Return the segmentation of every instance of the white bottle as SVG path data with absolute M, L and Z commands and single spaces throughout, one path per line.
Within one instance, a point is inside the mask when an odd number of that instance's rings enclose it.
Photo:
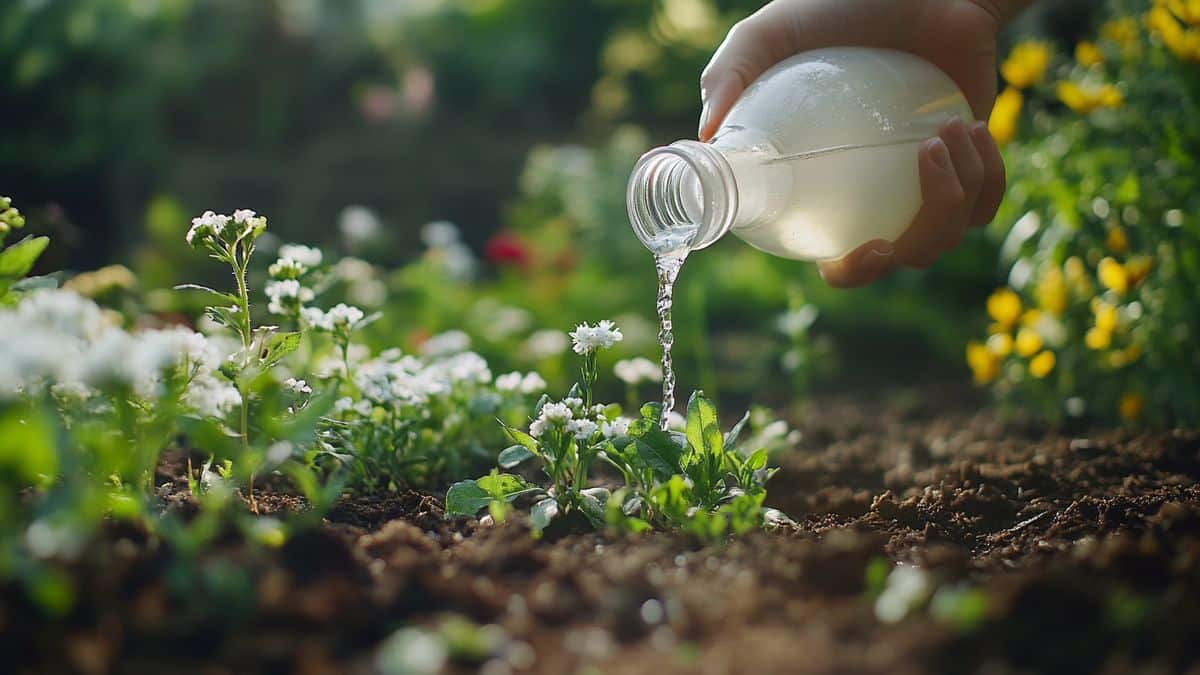
M 635 166 L 627 191 L 628 216 L 639 239 L 656 254 L 680 255 L 709 245 L 730 231 L 756 248 L 781 257 L 815 261 L 837 259 L 873 238 L 894 241 L 902 234 L 921 206 L 917 154 L 920 143 L 936 134 L 939 127 L 954 116 L 970 121 L 970 108 L 955 84 L 940 69 L 913 55 L 895 50 L 855 47 L 837 47 L 804 52 L 784 60 L 759 77 L 737 101 L 710 143 L 684 140 L 648 151 Z

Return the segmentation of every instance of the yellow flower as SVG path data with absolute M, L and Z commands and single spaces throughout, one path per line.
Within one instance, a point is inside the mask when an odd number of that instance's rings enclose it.
M 1170 11 L 1173 14 L 1181 20 L 1191 25 L 1200 25 L 1200 0 L 1157 0 L 1156 4 L 1161 5 L 1165 5 Z
M 1000 68 L 1001 74 L 1006 82 L 1017 89 L 1026 88 L 1042 81 L 1050 59 L 1051 49 L 1048 43 L 1040 41 L 1025 41 L 1015 45 Z
M 1037 309 L 1029 309 L 1022 314 L 1021 321 L 1021 325 L 1028 327 L 1034 327 L 1041 318 L 1042 314 L 1041 310 Z
M 985 345 L 976 341 L 972 341 L 967 344 L 966 355 L 966 360 L 973 373 L 974 381 L 981 385 L 986 384 L 994 380 L 999 370 L 999 360 Z
M 1021 314 L 1021 300 L 1015 292 L 1008 288 L 1000 288 L 987 299 L 987 312 L 998 323 L 1006 327 L 1011 327 L 1016 323 Z
M 1105 39 L 1113 42 L 1123 47 L 1128 46 L 1136 42 L 1138 34 L 1137 29 L 1137 21 L 1132 17 L 1122 17 L 1105 22 L 1100 26 L 1099 31 L 1100 36 Z
M 1042 351 L 1030 361 L 1029 366 L 1030 374 L 1039 379 L 1046 377 L 1054 368 L 1056 363 L 1056 358 L 1054 353 L 1049 351 Z
M 1121 398 L 1118 403 L 1118 411 L 1121 417 L 1128 421 L 1135 421 L 1141 416 L 1144 405 L 1144 400 L 1142 396 L 1133 392 L 1126 392 Z
M 997 143 L 1002 145 L 1012 140 L 1016 134 L 1020 113 L 1023 103 L 1023 96 L 1019 90 L 1012 88 L 1005 88 L 997 97 L 988 120 L 989 131 Z
M 1072 82 L 1065 81 L 1057 83 L 1056 92 L 1061 101 L 1078 114 L 1087 114 L 1101 108 L 1113 108 L 1121 106 L 1124 101 L 1123 95 L 1114 87 L 1108 84 L 1084 88 Z
M 1064 267 L 1065 278 L 1075 294 L 1082 297 L 1087 297 L 1092 295 L 1092 285 L 1085 266 L 1081 258 L 1073 256 L 1065 260 Z
M 1106 237 L 1105 244 L 1109 251 L 1115 254 L 1124 254 L 1129 248 L 1127 236 L 1123 228 L 1118 225 L 1114 225 L 1108 229 Z
M 1075 52 L 1075 58 L 1078 63 L 1085 67 L 1089 67 L 1103 63 L 1104 59 L 1102 52 L 1093 42 L 1086 41 L 1082 41 L 1076 45 Z
M 1040 335 L 1032 329 L 1022 328 L 1017 334 L 1015 342 L 1015 349 L 1018 355 L 1025 357 L 1030 357 L 1043 348 L 1043 341 Z
M 1200 61 L 1200 30 L 1189 30 L 1180 25 L 1173 14 L 1162 6 L 1156 6 L 1146 15 L 1145 20 L 1147 26 L 1151 32 L 1159 37 L 1170 52 L 1179 59 L 1191 61 Z
M 1120 294 L 1126 293 L 1130 286 L 1129 277 L 1125 268 L 1117 261 L 1109 256 L 1100 261 L 1098 268 L 1098 277 L 1102 285 Z
M 1041 309 L 1055 316 L 1061 316 L 1066 309 L 1068 301 L 1068 293 L 1063 272 L 1056 266 L 1048 268 L 1038 282 L 1034 290 L 1034 294 Z
M 1095 316 L 1095 325 L 1098 329 L 1110 333 L 1116 329 L 1118 321 L 1118 312 L 1116 306 L 1097 299 L 1092 302 L 1092 309 Z
M 1085 337 L 1085 343 L 1087 347 L 1093 350 L 1103 350 L 1108 348 L 1111 344 L 1112 333 L 1099 327 L 1093 327 L 1086 332 Z
M 1131 256 L 1126 263 L 1125 267 L 1129 282 L 1131 286 L 1135 286 L 1140 283 L 1146 278 L 1153 267 L 1154 261 L 1152 257 L 1145 255 Z
M 1005 358 L 1012 352 L 1013 344 L 1013 339 L 1011 335 L 1006 332 L 989 335 L 986 345 L 990 352 L 999 358 Z

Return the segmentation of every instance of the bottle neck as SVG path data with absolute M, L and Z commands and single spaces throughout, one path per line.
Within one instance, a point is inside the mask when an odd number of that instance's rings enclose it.
M 735 224 L 738 212 L 738 189 L 733 169 L 725 156 L 711 144 L 684 140 L 651 150 L 641 157 L 635 166 L 627 190 L 627 208 L 631 224 L 639 240 L 654 253 L 662 255 L 681 254 L 713 244 Z

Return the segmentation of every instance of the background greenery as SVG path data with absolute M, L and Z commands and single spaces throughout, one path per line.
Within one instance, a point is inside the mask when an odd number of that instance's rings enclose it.
M 39 264 L 43 271 L 124 263 L 137 274 L 131 300 L 159 312 L 196 311 L 156 291 L 184 279 L 217 281 L 223 270 L 186 254 L 181 240 L 189 217 L 209 208 L 224 212 L 245 206 L 271 216 L 272 234 L 367 259 L 401 305 L 372 329 L 379 344 L 417 345 L 424 336 L 465 325 L 479 351 L 502 364 L 524 365 L 514 340 L 489 340 L 482 335 L 496 306 L 530 312 L 529 328 L 567 328 L 580 320 L 622 316 L 634 339 L 612 356 L 651 355 L 652 273 L 648 257 L 627 230 L 622 190 L 633 160 L 648 147 L 695 134 L 698 74 L 729 26 L 761 4 L 753 0 L 419 0 L 63 0 L 23 0 L 0 7 L 0 185 L 22 205 L 33 232 L 50 234 L 55 243 Z M 984 324 L 978 306 L 1002 276 L 994 242 L 979 234 L 928 272 L 901 272 L 867 291 L 835 292 L 822 285 L 811 266 L 773 259 L 730 241 L 691 261 L 680 282 L 682 385 L 764 398 L 774 382 L 783 394 L 842 363 L 898 378 L 948 368 L 965 377 L 961 345 Z M 428 273 L 439 257 L 419 237 L 423 224 L 437 220 L 456 222 L 477 265 L 451 280 Z M 1012 30 L 1023 33 L 1036 23 L 1069 45 L 1091 22 L 1076 2 L 1051 2 Z M 367 206 L 383 226 L 380 238 L 351 247 L 338 232 L 341 214 L 350 205 Z M 808 303 L 819 307 L 815 345 L 806 330 L 778 331 L 780 313 Z M 517 246 L 518 259 L 502 265 L 504 248 L 488 247 L 498 233 Z

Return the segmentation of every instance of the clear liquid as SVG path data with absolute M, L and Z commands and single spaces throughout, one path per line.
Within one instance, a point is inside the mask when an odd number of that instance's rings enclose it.
M 672 313 L 674 286 L 680 270 L 690 250 L 687 246 L 662 253 L 655 253 L 654 258 L 658 281 L 656 309 L 660 324 L 658 338 L 661 349 L 661 362 L 663 377 L 661 428 L 665 431 L 668 427 L 669 414 L 674 410 L 676 379 L 673 366 L 672 351 L 674 341 Z

